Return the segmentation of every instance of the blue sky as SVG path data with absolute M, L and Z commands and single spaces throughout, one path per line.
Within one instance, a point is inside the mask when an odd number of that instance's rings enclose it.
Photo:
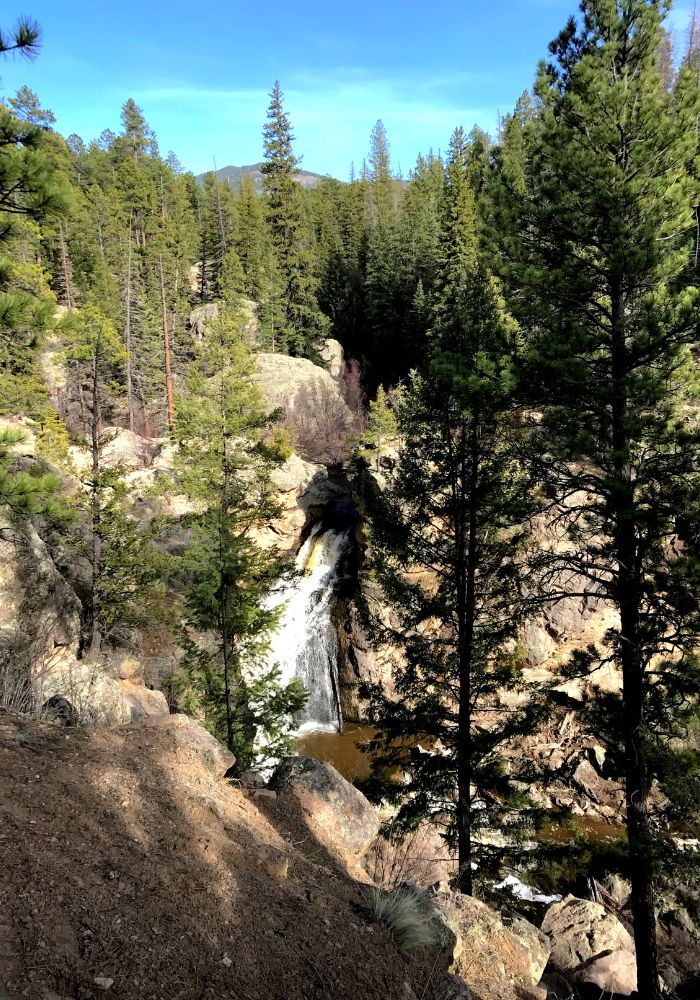
M 478 125 L 493 133 L 498 115 L 508 112 L 523 89 L 531 85 L 538 60 L 576 5 L 576 0 L 352 0 L 351 4 L 316 0 L 257 0 L 139 0 L 24 0 L 17 13 L 29 11 L 42 25 L 44 41 L 38 61 L 6 60 L 0 68 L 1 94 L 10 97 L 21 84 L 28 84 L 57 116 L 59 131 L 94 138 L 105 128 L 119 129 L 119 110 L 126 97 L 135 97 L 158 136 L 163 153 L 174 149 L 185 168 L 198 172 L 212 167 L 255 162 L 261 158 L 261 130 L 272 82 L 279 77 L 296 135 L 296 150 L 306 168 L 346 179 L 352 160 L 359 166 L 367 150 L 369 131 L 379 117 L 388 131 L 393 164 L 407 174 L 418 153 L 445 148 L 455 125 Z M 682 43 L 693 0 L 678 2 L 671 18 L 679 47 Z M 10 23 L 10 5 L 3 4 L 2 25 Z

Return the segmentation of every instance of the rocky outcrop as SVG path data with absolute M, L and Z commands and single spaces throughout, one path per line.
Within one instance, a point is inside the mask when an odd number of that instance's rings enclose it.
M 380 819 L 378 812 L 358 790 L 341 776 L 331 764 L 306 757 L 295 756 L 284 759 L 276 768 L 269 783 L 269 788 L 285 796 L 288 801 L 294 801 L 304 817 L 306 823 L 320 841 L 335 853 L 346 852 L 356 860 L 366 853 L 379 831 Z
M 85 660 L 73 659 L 64 660 L 40 672 L 34 672 L 34 687 L 37 710 L 43 713 L 44 706 L 58 699 L 70 707 L 72 720 L 77 724 L 97 726 L 124 724 L 150 717 L 169 715 L 169 706 L 163 693 L 130 681 L 115 679 L 106 672 L 104 665 Z
M 159 731 L 166 735 L 178 757 L 184 762 L 197 762 L 214 778 L 223 778 L 235 763 L 236 758 L 228 749 L 191 717 L 183 714 L 176 714 L 149 719 L 148 724 L 153 732 Z
M 324 341 L 318 352 L 326 369 L 333 380 L 338 384 L 342 380 L 345 366 L 343 349 L 341 344 L 336 340 L 328 338 Z
M 80 628 L 80 601 L 57 569 L 46 545 L 31 523 L 26 522 L 19 528 L 5 520 L 0 526 L 0 697 L 4 696 L 7 707 L 30 710 L 32 704 L 13 704 L 13 698 L 25 695 L 31 699 L 31 676 L 59 668 L 64 661 L 70 658 L 78 639 Z
M 545 915 L 542 930 L 550 940 L 552 946 L 550 961 L 555 969 L 582 983 L 590 983 L 604 992 L 628 996 L 636 991 L 636 959 L 633 939 L 621 922 L 598 903 L 568 896 L 560 902 L 552 904 Z
M 503 917 L 487 905 L 470 896 L 438 894 L 434 902 L 444 913 L 456 936 L 450 969 L 466 982 L 474 1000 L 546 1000 L 547 990 L 538 985 L 549 959 L 550 949 L 548 938 L 533 925 L 521 917 L 513 915 Z
M 306 528 L 321 517 L 325 510 L 346 494 L 346 489 L 332 481 L 325 466 L 305 461 L 293 453 L 284 463 L 273 470 L 271 480 L 282 513 L 271 523 L 268 529 L 258 534 L 258 541 L 265 546 L 275 546 L 288 555 L 295 554 L 300 545 Z
M 440 968 L 434 968 L 420 952 L 401 953 L 389 932 L 367 914 L 368 885 L 345 871 L 344 852 L 336 858 L 320 846 L 312 829 L 299 824 L 293 796 L 260 796 L 225 778 L 230 760 L 214 740 L 191 720 L 175 716 L 104 730 L 64 730 L 0 713 L 0 849 L 3 872 L 0 881 L 0 995 L 31 1000 L 54 1000 L 58 996 L 92 999 L 105 994 L 123 1000 L 200 996 L 278 1000 L 455 1000 L 466 995 Z
M 309 360 L 280 354 L 260 353 L 256 357 L 258 383 L 271 411 L 282 411 L 296 450 L 308 460 L 328 465 L 342 464 L 349 458 L 352 450 L 352 433 L 357 427 L 357 415 L 348 405 L 343 394 L 342 371 L 342 352 L 338 346 L 327 350 L 331 371 L 322 368 Z
M 447 885 L 457 870 L 456 859 L 434 824 L 428 821 L 423 821 L 399 843 L 394 843 L 380 835 L 372 844 L 365 863 L 366 870 L 376 884 L 391 889 L 406 880 L 423 889 L 439 884 Z
M 338 410 L 342 412 L 347 407 L 340 393 L 336 379 L 330 372 L 307 359 L 274 353 L 260 353 L 256 355 L 257 380 L 267 404 L 271 410 L 282 409 L 288 414 L 298 413 L 308 402 L 313 402 L 316 394 L 326 397 L 337 405 Z

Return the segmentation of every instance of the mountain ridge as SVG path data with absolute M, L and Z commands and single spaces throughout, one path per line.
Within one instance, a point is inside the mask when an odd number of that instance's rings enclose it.
M 213 172 L 221 180 L 229 183 L 232 188 L 236 189 L 243 177 L 250 176 L 253 182 L 257 194 L 261 194 L 263 187 L 262 161 L 255 163 L 241 166 L 231 165 L 225 166 L 213 171 L 209 171 L 196 175 L 196 180 L 201 184 L 207 173 Z M 313 188 L 329 175 L 301 169 L 296 175 L 299 182 L 304 188 Z

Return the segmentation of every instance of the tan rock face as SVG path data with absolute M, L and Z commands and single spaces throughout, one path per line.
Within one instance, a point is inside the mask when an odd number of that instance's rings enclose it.
M 548 960 L 550 949 L 548 938 L 533 925 L 521 918 L 516 918 L 509 927 L 493 909 L 470 896 L 454 895 L 450 897 L 440 897 L 440 905 L 445 907 L 448 918 L 458 937 L 452 968 L 468 985 L 474 1000 L 545 1000 L 548 991 L 538 984 Z
M 146 718 L 169 715 L 169 706 L 163 693 L 128 680 L 117 680 L 105 672 L 103 665 L 84 660 L 71 659 L 35 675 L 35 688 L 38 707 L 55 698 L 63 698 L 69 703 L 79 723 L 85 725 L 120 725 Z
M 299 410 L 304 403 L 312 399 L 312 394 L 317 390 L 327 393 L 329 397 L 339 401 L 345 406 L 334 378 L 327 370 L 316 365 L 308 359 L 296 358 L 280 354 L 260 353 L 255 357 L 258 373 L 257 380 L 268 406 L 272 409 L 282 408 L 289 414 Z
M 146 469 L 152 466 L 160 453 L 164 443 L 162 439 L 146 438 L 132 432 L 124 428 L 116 428 L 109 432 L 102 454 L 103 461 L 109 467 L 124 466 L 129 469 Z
M 337 340 L 331 339 L 326 339 L 319 351 L 320 356 L 324 363 L 325 368 L 333 379 L 337 382 L 342 378 L 344 366 L 344 354 L 342 346 Z
M 268 785 L 291 802 L 295 801 L 305 820 L 320 842 L 337 854 L 347 853 L 355 860 L 365 854 L 376 837 L 380 826 L 379 813 L 357 789 L 340 775 L 332 765 L 307 757 L 288 757 L 278 765 Z
M 30 523 L 19 529 L 5 524 L 0 537 L 0 697 L 5 700 L 6 706 L 21 711 L 31 710 L 31 689 L 26 685 L 31 674 L 59 668 L 66 659 L 70 659 L 79 635 L 80 625 L 80 604 L 76 595 L 57 570 L 46 546 Z M 30 704 L 12 704 L 13 699 L 21 695 L 20 684 L 25 686 L 25 696 L 30 699 Z
M 629 997 L 636 989 L 636 959 L 633 939 L 622 923 L 602 906 L 594 902 L 568 896 L 563 900 L 550 906 L 543 921 L 542 930 L 551 941 L 552 949 L 550 961 L 556 969 L 569 974 L 581 982 L 590 983 L 604 991 Z
M 349 458 L 352 450 L 351 437 L 357 426 L 357 414 L 350 409 L 342 393 L 342 363 L 335 351 L 330 351 L 331 366 L 336 375 L 306 359 L 294 358 L 279 354 L 261 353 L 256 356 L 258 384 L 271 411 L 280 410 L 284 412 L 286 423 L 292 435 L 295 449 L 307 459 L 329 465 L 342 463 Z

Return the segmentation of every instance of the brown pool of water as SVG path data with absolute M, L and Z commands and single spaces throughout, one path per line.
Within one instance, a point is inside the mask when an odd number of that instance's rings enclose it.
M 363 725 L 350 725 L 345 727 L 342 733 L 336 732 L 314 731 L 304 733 L 298 740 L 296 746 L 298 754 L 309 756 L 330 763 L 349 781 L 359 781 L 369 776 L 370 768 L 370 757 L 360 749 L 375 735 L 374 727 Z
M 553 823 L 544 827 L 539 834 L 539 839 L 545 842 L 559 844 L 565 844 L 571 842 L 576 836 L 585 835 L 589 840 L 599 843 L 627 837 L 625 827 L 619 824 L 608 823 L 603 820 L 587 817 L 575 817 L 570 824 Z

